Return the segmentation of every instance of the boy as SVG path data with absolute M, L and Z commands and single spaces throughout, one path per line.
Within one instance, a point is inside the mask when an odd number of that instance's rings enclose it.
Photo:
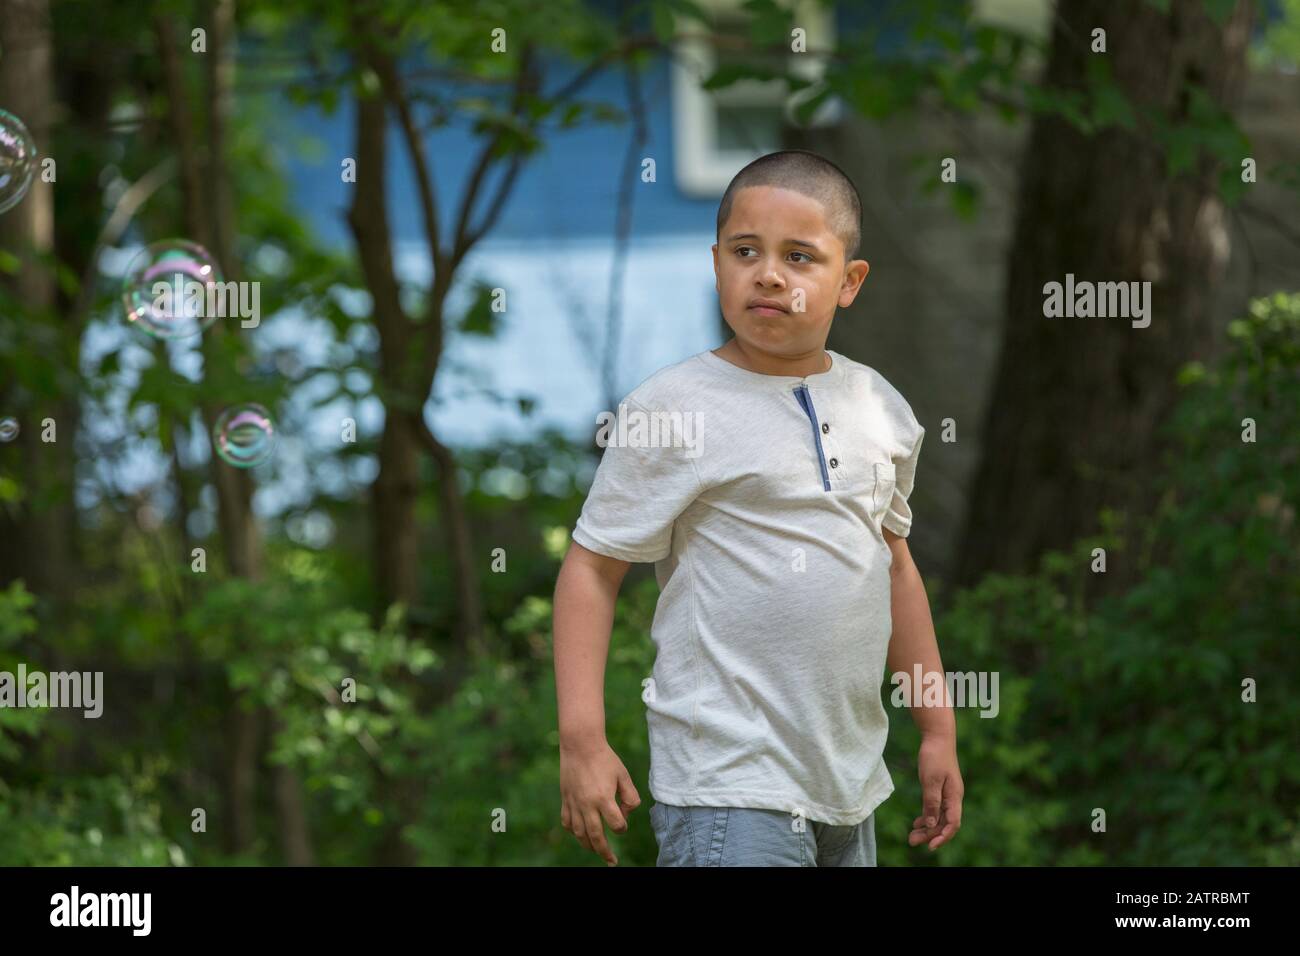
M 717 288 L 732 340 L 650 375 L 619 406 L 620 427 L 605 450 L 556 583 L 554 620 L 563 824 L 581 843 L 615 865 L 602 825 L 626 833 L 626 815 L 641 802 L 627 770 L 605 740 L 603 680 L 616 593 L 631 562 L 654 562 L 661 593 L 651 631 L 658 652 L 646 700 L 651 752 L 651 818 L 660 850 L 657 865 L 875 865 L 874 810 L 894 789 L 882 757 L 889 721 L 880 700 L 881 672 L 943 672 L 924 586 L 905 544 L 912 517 L 908 503 L 924 430 L 901 395 L 872 369 L 823 348 L 836 308 L 851 305 L 870 267 L 858 258 L 860 205 L 854 186 L 838 167 L 814 153 L 789 149 L 762 157 L 740 170 L 721 199 L 713 251 Z M 923 737 L 918 760 L 924 795 L 908 843 L 936 848 L 958 832 L 963 791 L 950 706 L 911 710 Z

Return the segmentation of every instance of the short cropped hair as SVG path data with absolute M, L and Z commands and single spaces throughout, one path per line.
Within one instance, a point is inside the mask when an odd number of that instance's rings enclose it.
M 846 262 L 856 257 L 861 237 L 861 203 L 856 187 L 840 167 L 816 153 L 798 148 L 774 152 L 758 158 L 742 168 L 730 182 L 721 200 L 717 214 L 716 239 L 720 242 L 723 228 L 730 215 L 736 192 L 746 187 L 767 186 L 789 189 L 814 199 L 823 205 L 829 226 L 843 244 Z

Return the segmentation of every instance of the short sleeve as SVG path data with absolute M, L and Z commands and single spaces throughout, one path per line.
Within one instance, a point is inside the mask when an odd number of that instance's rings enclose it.
M 702 488 L 692 450 L 681 440 L 681 426 L 672 424 L 667 413 L 653 413 L 632 400 L 624 399 L 628 414 L 640 412 L 648 426 L 658 414 L 657 425 L 638 429 L 629 421 L 625 442 L 620 440 L 616 420 L 579 518 L 572 533 L 573 540 L 592 551 L 629 562 L 652 563 L 670 555 L 673 522 L 699 495 Z
M 907 537 L 912 523 L 912 514 L 909 503 L 909 497 L 913 489 L 918 458 L 925 431 L 914 418 L 910 416 L 911 432 L 915 437 L 911 439 L 910 451 L 904 456 L 894 459 L 895 471 L 895 483 L 892 498 L 886 513 L 882 520 L 882 526 L 902 537 Z

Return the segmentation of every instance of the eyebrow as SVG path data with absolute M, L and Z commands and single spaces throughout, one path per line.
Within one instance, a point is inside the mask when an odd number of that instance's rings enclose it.
M 822 251 L 817 244 L 810 241 L 793 238 L 789 238 L 784 241 L 790 244 L 806 247 L 818 252 Z M 730 235 L 726 241 L 729 244 L 742 239 L 746 239 L 761 240 L 758 234 L 748 233 Z

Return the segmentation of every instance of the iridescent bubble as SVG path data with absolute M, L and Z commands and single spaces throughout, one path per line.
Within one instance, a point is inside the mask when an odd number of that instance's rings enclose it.
M 14 417 L 4 417 L 0 419 L 0 442 L 9 442 L 16 438 L 19 432 L 19 423 Z
M 0 214 L 16 205 L 24 198 L 34 177 L 37 152 L 35 145 L 24 123 L 11 113 L 0 108 Z
M 124 282 L 123 298 L 127 319 L 151 336 L 164 339 L 186 338 L 200 333 L 211 325 L 221 310 L 217 301 L 216 286 L 222 279 L 214 259 L 202 246 L 184 239 L 171 239 L 150 244 L 132 260 Z
M 222 412 L 213 426 L 213 445 L 218 456 L 227 463 L 240 468 L 250 468 L 265 462 L 271 457 L 276 443 L 275 430 L 268 411 L 261 404 L 249 403 L 231 407 Z

